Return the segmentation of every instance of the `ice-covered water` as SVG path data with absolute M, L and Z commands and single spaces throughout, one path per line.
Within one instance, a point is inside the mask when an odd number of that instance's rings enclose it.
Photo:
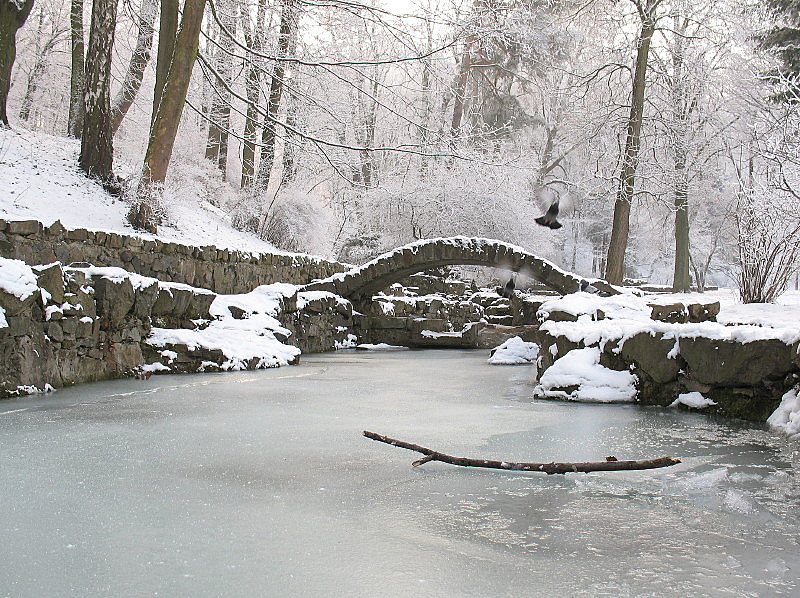
M 800 567 L 800 498 L 798 445 L 755 425 L 658 408 L 531 401 L 530 368 L 488 366 L 486 352 L 403 351 L 306 356 L 300 366 L 255 372 L 159 377 L 86 385 L 47 396 L 0 402 L 0 596 L 23 597 L 167 596 L 172 597 L 481 596 L 798 596 Z M 557 476 L 460 468 L 440 463 L 410 467 L 417 454 L 362 438 L 363 428 L 457 455 L 524 461 L 681 457 L 684 464 L 662 470 Z

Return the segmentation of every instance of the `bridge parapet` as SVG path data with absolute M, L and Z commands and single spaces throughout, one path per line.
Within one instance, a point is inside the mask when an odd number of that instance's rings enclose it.
M 601 281 L 588 281 L 572 273 L 563 270 L 554 264 L 527 251 L 521 247 L 486 238 L 452 237 L 418 241 L 388 252 L 360 266 L 326 279 L 314 281 L 305 286 L 304 290 L 327 290 L 347 298 L 356 303 L 369 301 L 373 295 L 395 282 L 415 273 L 447 265 L 475 265 L 504 268 L 527 275 L 559 293 L 568 294 L 582 290 L 607 294 L 618 294 L 617 290 Z

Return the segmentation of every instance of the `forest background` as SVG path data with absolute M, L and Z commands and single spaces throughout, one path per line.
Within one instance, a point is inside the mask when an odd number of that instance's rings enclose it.
M 798 137 L 799 16 L 797 0 L 510 0 L 418 0 L 358 2 L 331 0 L 0 0 L 0 119 L 6 126 L 81 138 L 80 167 L 130 204 L 130 225 L 153 233 L 170 218 L 169 204 L 186 199 L 187 180 L 197 200 L 221 210 L 235 227 L 266 240 L 283 250 L 308 252 L 356 264 L 415 239 L 457 235 L 492 237 L 522 246 L 570 270 L 618 283 L 637 278 L 668 285 L 677 291 L 736 284 L 745 302 L 769 302 L 796 282 L 800 236 Z M 563 228 L 555 231 L 537 226 L 533 220 L 557 199 Z

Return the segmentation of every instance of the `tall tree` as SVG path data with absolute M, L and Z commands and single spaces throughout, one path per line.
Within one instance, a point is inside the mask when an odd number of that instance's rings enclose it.
M 689 247 L 689 201 L 688 197 L 689 181 L 687 169 L 689 121 L 692 112 L 696 106 L 696 100 L 688 91 L 684 46 L 685 48 L 688 18 L 674 13 L 674 39 L 672 51 L 672 74 L 670 84 L 672 94 L 673 122 L 674 130 L 670 138 L 673 151 L 673 160 L 675 225 L 674 229 L 675 251 L 673 282 L 673 292 L 688 292 L 690 288 L 689 264 L 690 260 Z
M 39 12 L 35 44 L 35 57 L 33 65 L 28 73 L 26 89 L 20 106 L 19 115 L 21 120 L 29 120 L 34 101 L 35 95 L 39 87 L 49 61 L 54 51 L 60 43 L 66 31 L 62 26 L 60 22 L 59 14 L 46 15 L 43 6 Z
M 277 134 L 276 121 L 281 102 L 284 86 L 284 76 L 286 63 L 282 59 L 287 56 L 292 37 L 297 23 L 295 0 L 282 0 L 281 20 L 277 45 L 277 55 L 279 59 L 274 65 L 269 89 L 268 102 L 262 133 L 262 143 L 259 163 L 254 184 L 254 193 L 262 193 L 268 189 L 275 156 L 275 146 Z
M 152 127 L 136 198 L 128 214 L 128 220 L 135 228 L 155 233 L 157 229 L 160 197 L 166 177 L 176 136 L 187 94 L 193 66 L 197 56 L 200 33 L 206 0 L 185 0 L 179 33 L 176 38 L 170 68 Z
M 787 102 L 800 102 L 800 2 L 796 0 L 766 0 L 766 4 L 771 10 L 776 20 L 776 24 L 766 34 L 761 37 L 761 47 L 775 53 L 781 63 L 777 71 L 772 74 L 778 90 L 774 95 L 774 99 Z
M 142 0 L 139 18 L 139 25 L 136 46 L 130 60 L 126 74 L 121 87 L 114 99 L 112 106 L 112 132 L 116 133 L 140 89 L 145 69 L 150 59 L 154 33 L 154 25 L 157 12 L 158 0 Z
M 625 256 L 629 237 L 631 204 L 634 192 L 635 179 L 639 158 L 642 120 L 645 101 L 646 78 L 651 41 L 656 28 L 657 10 L 663 0 L 630 0 L 635 6 L 640 19 L 640 28 L 637 40 L 637 50 L 633 73 L 630 112 L 627 122 L 626 138 L 621 160 L 621 169 L 619 177 L 619 188 L 615 202 L 612 230 L 608 248 L 605 279 L 612 284 L 621 284 L 624 276 Z
M 259 0 L 256 14 L 255 25 L 251 26 L 247 10 L 240 11 L 242 18 L 245 40 L 248 50 L 245 60 L 246 64 L 245 88 L 246 104 L 246 112 L 243 136 L 242 152 L 241 189 L 250 189 L 255 176 L 256 142 L 258 123 L 261 71 L 261 59 L 258 55 L 261 51 L 263 44 L 263 33 L 265 29 L 266 9 L 266 0 Z
M 153 103 L 152 120 L 155 119 L 164 88 L 169 72 L 175 46 L 178 27 L 179 0 L 161 0 L 159 30 L 159 39 L 156 63 L 156 72 Z
M 82 132 L 85 109 L 84 97 L 85 89 L 85 52 L 83 18 L 84 0 L 71 0 L 70 7 L 71 57 L 70 97 L 67 134 L 72 137 L 79 138 Z
M 0 0 L 0 127 L 9 127 L 7 112 L 7 99 L 11 84 L 11 74 L 16 55 L 16 34 L 18 30 L 26 21 L 33 7 L 34 0 L 25 0 L 21 2 L 13 0 Z
M 111 123 L 110 91 L 112 54 L 115 34 L 117 7 L 117 0 L 94 0 L 93 5 L 88 49 L 86 59 L 85 115 L 81 137 L 81 149 L 79 159 L 79 167 L 89 176 L 95 178 L 111 188 L 113 184 L 113 137 Z
M 236 60 L 233 55 L 235 48 L 234 38 L 237 27 L 237 3 L 230 1 L 221 2 L 217 1 L 216 12 L 225 31 L 220 30 L 218 41 L 215 81 L 212 87 L 212 95 L 210 111 L 208 116 L 210 121 L 205 154 L 206 159 L 213 161 L 222 172 L 224 178 L 227 167 L 228 140 L 230 127 L 231 97 L 230 87 L 233 81 Z

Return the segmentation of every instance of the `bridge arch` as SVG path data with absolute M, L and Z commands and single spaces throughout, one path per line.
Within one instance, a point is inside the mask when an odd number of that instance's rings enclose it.
M 356 303 L 368 302 L 376 293 L 412 274 L 446 265 L 474 265 L 505 268 L 517 272 L 522 272 L 559 293 L 567 294 L 583 290 L 605 294 L 618 294 L 617 290 L 601 281 L 588 281 L 572 273 L 560 269 L 555 264 L 526 251 L 521 247 L 490 239 L 465 237 L 451 237 L 417 241 L 386 253 L 362 265 L 326 279 L 314 281 L 306 285 L 302 290 L 324 290 L 333 292 Z

